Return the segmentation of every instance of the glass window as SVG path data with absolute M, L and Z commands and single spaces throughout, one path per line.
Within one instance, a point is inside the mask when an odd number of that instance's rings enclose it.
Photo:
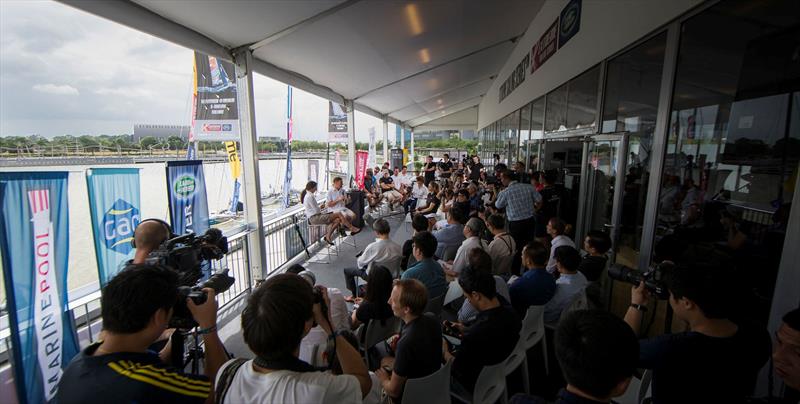
M 568 84 L 566 83 L 546 95 L 545 131 L 548 132 L 563 130 L 567 129 L 566 125 L 567 99 Z
M 797 35 L 800 25 L 795 2 L 755 2 L 732 0 L 717 4 L 683 24 L 663 177 L 659 199 L 659 229 L 655 244 L 670 234 L 681 240 L 692 240 L 689 253 L 696 257 L 714 257 L 738 264 L 731 271 L 759 269 L 748 277 L 748 294 L 740 298 L 748 303 L 742 316 L 765 323 L 778 268 L 800 154 L 800 140 L 793 132 L 797 130 L 797 92 L 800 87 L 800 63 L 797 58 Z
M 520 110 L 520 121 L 519 140 L 517 149 L 519 153 L 517 159 L 526 163 L 526 168 L 530 168 L 527 163 L 528 159 L 528 151 L 527 146 L 529 142 L 530 135 L 531 115 L 531 111 L 532 103 L 529 103 Z
M 531 103 L 531 132 L 527 164 L 526 166 L 533 171 L 537 171 L 541 170 L 540 163 L 541 148 L 543 147 L 544 127 L 545 97 L 541 97 Z
M 576 129 L 596 126 L 597 96 L 598 92 L 599 74 L 600 70 L 599 65 L 570 80 L 568 88 L 567 129 Z

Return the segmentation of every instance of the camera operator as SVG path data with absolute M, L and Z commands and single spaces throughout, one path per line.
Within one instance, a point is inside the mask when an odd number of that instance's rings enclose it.
M 105 339 L 92 344 L 75 357 L 65 370 L 59 384 L 56 401 L 62 404 L 77 403 L 105 403 L 112 399 L 121 402 L 157 402 L 188 403 L 213 402 L 211 382 L 222 364 L 228 359 L 216 328 L 217 305 L 214 289 L 204 289 L 207 294 L 207 301 L 199 306 L 187 297 L 186 304 L 193 317 L 199 324 L 205 347 L 205 375 L 182 374 L 182 370 L 165 363 L 165 358 L 169 358 L 168 348 L 159 354 L 148 350 L 149 346 L 159 338 L 169 323 L 178 297 L 178 273 L 163 266 L 143 264 L 130 266 L 111 279 L 102 292 L 102 315 Z
M 172 237 L 172 233 L 170 227 L 164 222 L 158 219 L 145 219 L 138 224 L 134 232 L 134 240 L 133 245 L 136 250 L 133 260 L 128 263 L 139 264 L 143 264 L 150 254 L 160 246 L 165 241 Z
M 729 308 L 733 302 L 728 283 L 729 274 L 717 267 L 702 265 L 695 265 L 691 267 L 675 267 L 666 281 L 669 292 L 669 303 L 677 318 L 687 323 L 689 331 L 640 340 L 640 353 L 639 366 L 653 370 L 652 398 L 654 403 L 695 402 L 721 402 L 728 403 L 741 402 L 753 392 L 758 373 L 769 357 L 770 351 L 770 341 L 768 333 L 763 328 L 734 323 L 730 318 Z M 647 309 L 650 293 L 641 282 L 638 287 L 632 288 L 630 305 L 624 319 L 638 335 L 643 314 Z

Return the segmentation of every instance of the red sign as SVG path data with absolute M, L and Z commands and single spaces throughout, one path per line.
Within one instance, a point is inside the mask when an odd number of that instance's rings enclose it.
M 540 67 L 558 50 L 558 26 L 559 22 L 557 18 L 555 22 L 551 25 L 534 45 L 532 51 L 533 56 L 531 66 L 531 73 L 535 72 Z
M 356 151 L 356 173 L 355 171 L 356 179 L 356 183 L 359 189 L 364 189 L 364 179 L 367 166 L 368 155 L 368 151 Z

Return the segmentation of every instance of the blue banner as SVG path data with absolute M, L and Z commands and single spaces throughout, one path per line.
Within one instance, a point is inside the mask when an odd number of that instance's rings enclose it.
M 283 208 L 285 209 L 290 206 L 291 199 L 290 199 L 292 175 L 292 144 L 293 136 L 292 103 L 292 87 L 287 85 L 287 162 L 284 185 L 283 188 Z
M 241 184 L 237 178 L 234 183 L 234 188 L 229 211 L 235 214 L 238 210 L 238 205 L 240 197 L 240 190 Z
M 185 161 L 167 161 L 167 183 L 170 217 L 173 233 L 180 235 L 188 233 L 203 234 L 209 227 L 209 218 L 206 188 L 201 160 L 187 160 Z
M 20 172 L 14 173 L 0 173 L 0 204 L 2 208 L 0 219 L 0 246 L 3 252 L 2 262 L 10 323 L 13 358 L 12 362 L 18 398 L 21 403 L 40 403 L 50 401 L 56 393 L 62 370 L 79 350 L 72 313 L 67 310 L 68 229 L 67 172 Z
M 123 262 L 133 258 L 134 252 L 132 244 L 135 229 L 141 220 L 140 213 L 140 193 L 139 168 L 95 168 L 87 170 L 86 175 L 90 210 L 98 268 L 99 278 L 101 289 L 118 272 Z

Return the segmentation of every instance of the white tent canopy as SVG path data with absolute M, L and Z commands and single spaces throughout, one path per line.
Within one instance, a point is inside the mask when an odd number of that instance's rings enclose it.
M 327 99 L 341 103 L 346 99 L 354 101 L 356 110 L 412 128 L 477 106 L 513 49 L 514 43 L 524 32 L 543 4 L 543 0 L 505 0 L 487 1 L 447 0 L 411 2 L 365 0 L 293 1 L 109 0 L 59 0 L 66 4 L 204 53 L 230 60 L 234 49 L 249 48 L 253 53 L 255 71 Z M 459 119 L 459 126 L 464 127 L 464 119 Z M 471 126 L 477 126 L 477 116 Z

